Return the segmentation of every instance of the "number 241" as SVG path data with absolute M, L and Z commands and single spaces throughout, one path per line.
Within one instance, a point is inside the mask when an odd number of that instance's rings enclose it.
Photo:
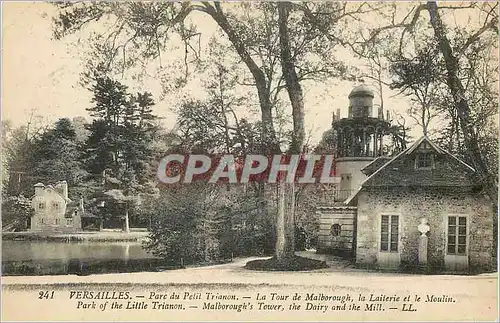
M 38 298 L 39 299 L 53 299 L 54 297 L 54 291 L 39 291 Z

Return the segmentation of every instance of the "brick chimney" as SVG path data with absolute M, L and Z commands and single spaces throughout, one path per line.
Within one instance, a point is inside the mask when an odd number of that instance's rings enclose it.
M 68 198 L 68 186 L 66 181 L 59 181 L 55 186 L 56 191 L 58 191 L 63 197 L 66 201 Z

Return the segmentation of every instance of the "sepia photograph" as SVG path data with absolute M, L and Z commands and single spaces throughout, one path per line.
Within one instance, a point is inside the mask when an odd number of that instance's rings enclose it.
M 6 322 L 47 321 L 133 322 L 138 321 L 206 322 L 227 321 L 388 322 L 499 321 L 498 276 L 499 5 L 497 1 L 311 1 L 2 1 L 1 152 L 1 320 Z

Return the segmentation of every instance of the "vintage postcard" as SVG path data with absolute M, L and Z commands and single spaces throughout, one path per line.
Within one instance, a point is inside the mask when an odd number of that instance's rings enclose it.
M 1 321 L 325 321 L 490 321 L 498 321 L 498 2 L 344 2 L 338 1 L 222 2 L 118 1 L 2 2 L 2 90 Z

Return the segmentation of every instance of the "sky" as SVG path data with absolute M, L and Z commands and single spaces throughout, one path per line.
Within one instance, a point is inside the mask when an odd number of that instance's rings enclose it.
M 46 122 L 52 122 L 61 117 L 71 117 L 81 116 L 89 118 L 86 108 L 90 106 L 91 93 L 78 84 L 79 76 L 83 69 L 83 57 L 86 49 L 74 45 L 75 38 L 69 38 L 57 41 L 52 39 L 52 18 L 57 11 L 51 4 L 39 2 L 2 2 L 2 119 L 11 121 L 15 126 L 26 124 L 32 115 L 41 115 Z M 341 109 L 341 116 L 346 117 L 348 104 L 348 94 L 357 83 L 334 81 L 327 84 L 307 89 L 305 96 L 306 115 L 305 119 L 306 131 L 310 136 L 311 143 L 319 142 L 323 132 L 331 128 L 332 112 Z M 157 115 L 164 117 L 163 121 L 167 127 L 174 127 L 175 117 L 170 108 L 178 102 L 178 97 L 166 96 L 164 100 L 157 102 L 154 111 Z M 386 108 L 403 113 L 408 107 L 408 101 L 401 97 L 390 97 L 395 93 L 385 88 L 384 102 Z M 142 85 L 141 91 L 151 91 L 155 98 L 159 98 L 161 90 L 157 80 L 152 79 Z M 184 96 L 195 92 L 200 84 L 194 84 L 184 90 Z M 352 61 L 351 57 L 341 57 L 346 63 Z M 215 26 L 207 22 L 207 28 L 215 30 Z M 418 136 L 418 128 L 411 131 Z M 379 102 L 377 96 L 374 102 Z

